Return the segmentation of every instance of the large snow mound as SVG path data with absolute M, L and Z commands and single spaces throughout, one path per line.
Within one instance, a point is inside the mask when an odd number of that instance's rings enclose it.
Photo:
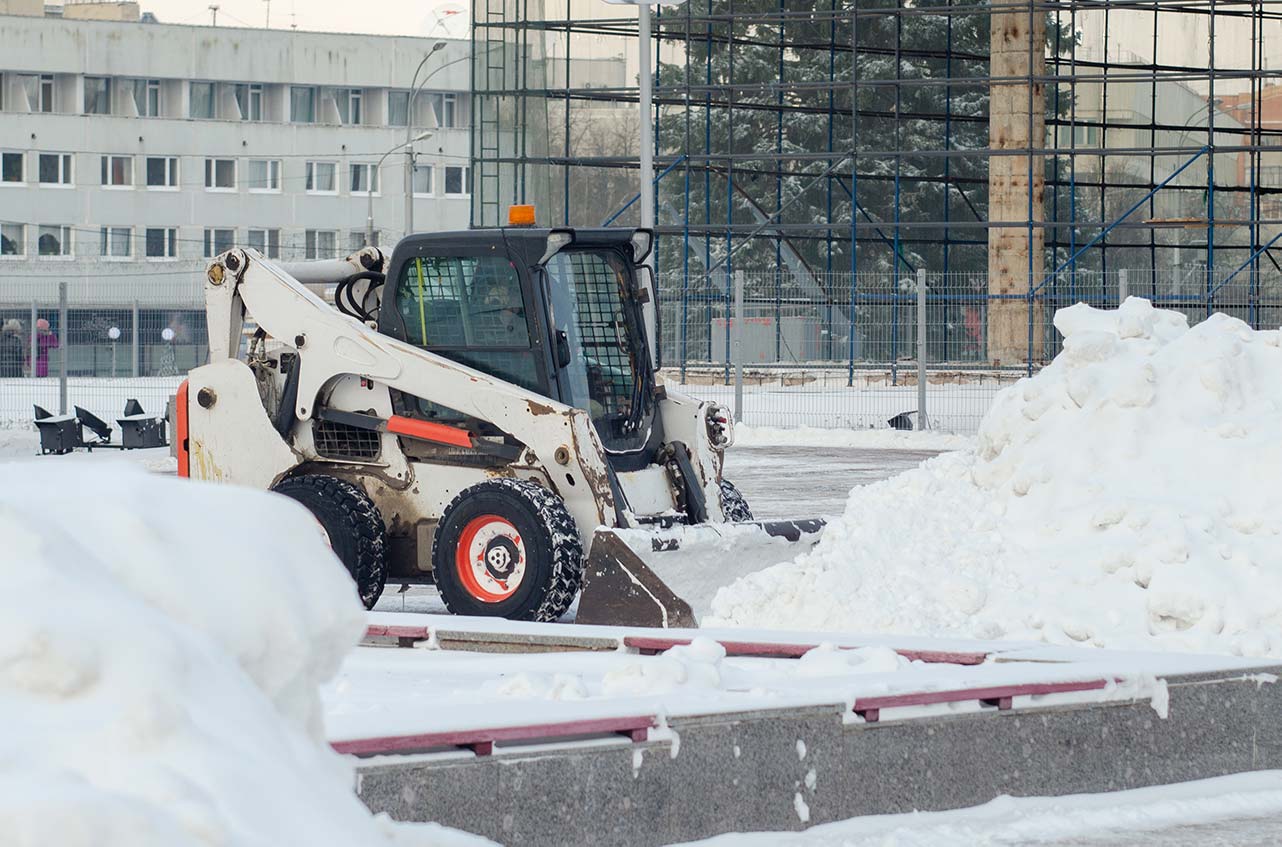
M 704 625 L 741 625 L 1030 639 L 1114 647 L 1282 656 L 1282 350 L 1278 331 L 1254 331 L 1240 321 L 1219 313 L 1190 329 L 1184 316 L 1133 298 L 1109 312 L 1079 304 L 1056 314 L 1055 325 L 1064 338 L 1063 352 L 1041 372 L 999 393 L 972 450 L 940 456 L 896 478 L 852 491 L 844 517 L 832 524 L 814 550 L 794 561 L 753 574 L 719 591 Z
M 318 685 L 333 675 L 364 629 L 364 614 L 348 575 L 323 542 L 312 518 L 293 501 L 259 492 L 156 477 L 125 465 L 61 464 L 57 459 L 0 465 L 0 755 L 0 846 L 183 847 L 187 845 L 385 845 L 435 832 L 400 830 L 372 817 L 354 795 L 352 767 L 324 744 Z

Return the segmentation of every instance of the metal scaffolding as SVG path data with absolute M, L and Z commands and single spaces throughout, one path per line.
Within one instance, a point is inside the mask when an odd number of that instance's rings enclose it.
M 749 364 L 805 368 L 845 365 L 851 385 L 859 368 L 889 369 L 893 381 L 923 333 L 931 366 L 1031 370 L 1057 352 L 1052 312 L 1076 301 L 1112 306 L 1129 292 L 1198 319 L 1223 310 L 1258 328 L 1282 323 L 1282 0 L 1063 0 L 975 3 L 934 0 L 695 0 L 654 13 L 654 125 L 657 269 L 664 297 L 666 360 L 683 368 L 729 366 L 731 275 L 746 270 L 750 338 Z M 588 0 L 476 0 L 473 4 L 473 225 L 499 225 L 510 202 L 533 202 L 543 225 L 638 224 L 638 32 L 635 8 Z M 924 268 L 929 289 L 925 322 L 915 321 L 916 279 Z

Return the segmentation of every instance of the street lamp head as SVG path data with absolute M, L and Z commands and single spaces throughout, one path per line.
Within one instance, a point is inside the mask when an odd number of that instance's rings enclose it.
M 429 130 L 420 133 L 412 139 L 409 143 L 411 144 L 431 137 L 435 133 Z
M 437 41 L 432 47 L 430 52 L 433 53 L 445 48 L 448 44 L 444 41 Z
M 121 336 L 121 330 L 115 326 L 111 326 L 108 330 L 107 334 L 109 339 L 113 341 L 118 340 Z

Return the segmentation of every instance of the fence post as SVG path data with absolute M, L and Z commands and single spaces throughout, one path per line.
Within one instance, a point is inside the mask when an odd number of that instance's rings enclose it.
M 1118 301 L 1119 306 L 1124 303 L 1129 295 L 1128 280 L 1127 270 L 1122 268 L 1119 272 Z
M 36 324 L 38 319 L 38 305 L 33 301 L 30 312 L 29 335 L 30 341 L 29 372 L 29 376 L 33 378 L 37 376 L 37 366 L 38 344 Z
M 917 347 L 918 429 L 924 430 L 929 428 L 927 412 L 927 376 L 926 372 L 927 340 L 926 328 L 927 322 L 927 272 L 925 268 L 917 268 Z
M 734 397 L 734 420 L 737 424 L 742 422 L 743 398 L 743 374 L 742 341 L 744 314 L 744 270 L 736 270 L 734 274 L 734 301 L 733 330 L 731 354 L 735 370 Z
M 139 376 L 140 368 L 140 310 L 138 301 L 134 300 L 132 306 L 132 334 L 131 357 L 132 364 L 131 371 L 131 375 L 135 378 Z
M 68 342 L 69 338 L 68 329 L 68 303 L 67 282 L 59 282 L 59 320 L 58 345 L 60 353 L 59 395 L 60 415 L 66 415 L 68 408 L 68 365 L 69 355 Z

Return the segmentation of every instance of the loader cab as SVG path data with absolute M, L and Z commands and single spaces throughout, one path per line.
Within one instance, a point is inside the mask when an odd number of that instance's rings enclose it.
M 395 247 L 379 317 L 379 331 L 545 396 L 588 411 L 617 470 L 647 465 L 660 440 L 655 413 L 654 371 L 658 361 L 652 352 L 657 304 L 644 262 L 651 241 L 649 232 L 627 229 L 559 229 L 509 228 L 411 235 Z M 438 404 L 419 401 L 411 413 L 431 419 L 458 420 L 464 416 Z

